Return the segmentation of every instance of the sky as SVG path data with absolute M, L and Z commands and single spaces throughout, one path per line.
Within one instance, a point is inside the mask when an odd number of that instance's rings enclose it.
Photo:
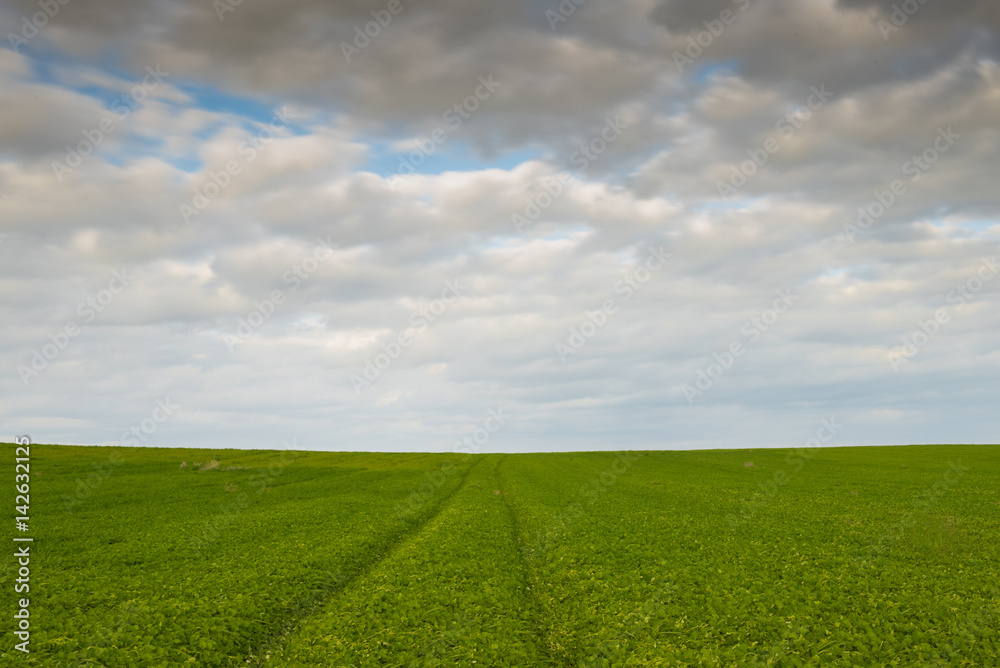
M 931 443 L 995 443 L 999 441 L 1000 221 L 1000 4 L 985 0 L 538 0 L 485 3 L 450 0 L 5 0 L 0 6 L 0 432 L 41 443 L 334 450 L 503 452 L 781 447 Z

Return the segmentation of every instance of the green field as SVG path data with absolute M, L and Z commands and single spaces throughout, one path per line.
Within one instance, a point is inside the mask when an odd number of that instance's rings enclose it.
M 17 562 L 11 549 L 1 564 L 7 624 L 0 660 L 3 666 L 687 666 L 997 666 L 1000 657 L 1000 446 L 972 445 L 848 448 L 489 455 L 340 453 L 49 446 L 31 445 L 30 594 L 14 594 Z M 20 596 L 30 598 L 30 655 L 15 650 L 12 619 Z M 14 538 L 14 484 L 6 494 Z M 13 469 L 14 445 L 2 447 Z

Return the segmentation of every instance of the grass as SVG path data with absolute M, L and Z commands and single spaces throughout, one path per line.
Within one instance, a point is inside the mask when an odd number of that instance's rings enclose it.
M 476 455 L 340 453 L 85 447 L 32 445 L 31 655 L 0 647 L 0 661 L 43 666 L 736 666 L 999 665 L 1000 446 L 966 445 L 784 450 Z M 0 562 L 5 591 L 12 592 L 14 559 Z M 12 617 L 16 598 L 10 593 L 3 603 Z

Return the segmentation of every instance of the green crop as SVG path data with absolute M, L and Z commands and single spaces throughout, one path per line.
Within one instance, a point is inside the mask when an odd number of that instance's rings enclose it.
M 785 450 L 477 455 L 383 454 L 46 446 L 32 445 L 31 654 L 17 652 L 8 628 L 0 664 L 36 666 L 577 666 L 1000 666 L 1000 449 L 996 446 L 924 446 Z M 13 558 L 0 562 L 8 621 L 15 606 Z

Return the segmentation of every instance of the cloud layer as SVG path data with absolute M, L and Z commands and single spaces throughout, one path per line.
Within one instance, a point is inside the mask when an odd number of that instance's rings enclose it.
M 0 301 L 3 410 L 0 429 L 50 442 L 269 448 L 294 438 L 300 448 L 356 450 L 447 450 L 501 407 L 511 418 L 481 446 L 482 451 L 797 446 L 813 436 L 822 417 L 843 423 L 837 443 L 995 442 L 1000 224 L 995 184 L 1000 145 L 1000 9 L 990 2 L 671 0 L 600 3 L 320 2 L 69 2 L 49 17 L 36 2 L 17 0 L 0 9 L 5 48 L 0 48 Z M 161 421 L 153 413 L 166 398 L 181 407 Z

